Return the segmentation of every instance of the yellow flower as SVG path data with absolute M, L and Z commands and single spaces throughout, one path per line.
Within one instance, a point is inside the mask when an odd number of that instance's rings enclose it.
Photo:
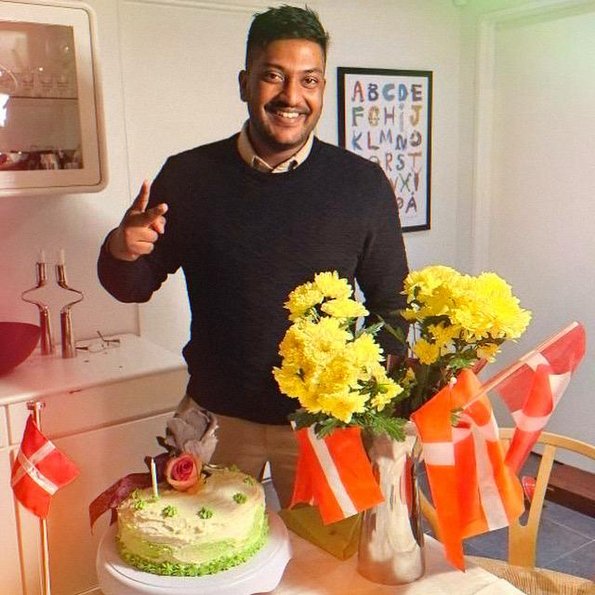
M 409 309 L 405 309 L 400 312 L 402 316 L 407 322 L 412 323 L 422 319 L 418 317 L 418 310 L 416 309 L 411 308 Z
M 491 337 L 515 339 L 521 336 L 525 330 L 531 318 L 531 313 L 527 310 L 522 309 L 519 304 L 519 300 L 513 295 L 511 287 L 502 279 L 493 273 L 482 273 L 476 280 L 477 291 L 490 306 Z
M 318 391 L 314 391 L 312 392 L 305 392 L 299 397 L 300 406 L 310 412 L 315 414 L 323 411 L 323 409 L 320 400 L 320 395 Z
M 350 346 L 354 359 L 358 366 L 363 367 L 377 363 L 383 360 L 383 350 L 376 342 L 372 335 L 364 333 L 352 342 Z
M 378 368 L 374 370 L 373 374 L 381 390 L 371 399 L 370 404 L 376 411 L 380 412 L 398 395 L 403 392 L 404 389 L 393 380 L 387 377 L 385 369 L 379 366 Z
M 440 350 L 437 344 L 431 343 L 424 339 L 420 339 L 413 345 L 413 351 L 421 363 L 429 365 L 437 361 L 440 355 Z
M 366 407 L 367 395 L 363 395 L 356 391 L 350 391 L 346 390 L 341 393 L 330 395 L 323 395 L 320 399 L 323 412 L 346 423 L 350 423 L 353 415 L 356 413 L 361 413 L 365 411 Z
M 319 384 L 322 392 L 330 394 L 339 393 L 345 390 L 357 387 L 357 382 L 361 369 L 352 362 L 347 351 L 338 354 L 331 360 L 319 376 Z
M 460 330 L 459 326 L 451 325 L 446 326 L 442 324 L 438 325 L 428 325 L 428 333 L 431 335 L 441 351 L 449 346 L 454 338 L 459 336 Z
M 293 290 L 289 295 L 288 301 L 284 305 L 290 312 L 289 320 L 294 321 L 308 313 L 309 310 L 322 302 L 324 297 L 321 291 L 312 282 L 307 282 Z
M 331 272 L 324 272 L 316 274 L 314 280 L 314 284 L 324 297 L 338 299 L 346 299 L 351 297 L 353 291 L 347 280 L 339 277 L 337 271 L 333 271 Z
M 281 392 L 292 398 L 296 398 L 300 399 L 305 393 L 305 390 L 303 381 L 299 375 L 299 369 L 285 362 L 281 368 L 275 367 L 273 370 L 273 375 L 279 386 Z
M 321 306 L 321 310 L 332 317 L 345 319 L 356 318 L 370 314 L 365 307 L 360 303 L 350 298 L 337 298 L 326 302 Z
M 410 322 L 423 322 L 427 317 L 447 315 L 449 310 L 452 306 L 461 280 L 461 274 L 449 267 L 436 265 L 427 267 L 419 271 L 412 271 L 405 280 L 405 289 L 404 293 L 410 306 L 401 313 Z
M 317 323 L 307 321 L 300 327 L 304 335 L 304 354 L 308 357 L 318 361 L 326 362 L 338 352 L 343 350 L 352 336 L 347 330 L 342 327 L 339 320 L 332 318 L 323 318 Z
M 451 319 L 462 326 L 465 332 L 465 339 L 471 342 L 482 338 L 505 339 L 516 339 L 524 332 L 531 318 L 531 313 L 519 307 L 519 301 L 512 293 L 511 287 L 495 273 L 483 273 L 477 277 L 465 277 L 466 285 L 465 291 L 456 307 L 451 314 Z
M 482 346 L 477 349 L 477 354 L 478 358 L 487 360 L 489 362 L 493 362 L 495 359 L 495 355 L 500 352 L 499 346 L 495 343 L 491 344 Z
M 440 265 L 427 266 L 419 271 L 413 271 L 409 273 L 404 282 L 405 293 L 408 297 L 408 301 L 412 300 L 416 294 L 422 298 L 431 296 L 438 290 L 452 282 L 453 278 L 456 278 L 460 274 L 452 268 Z
M 516 339 L 523 333 L 530 319 L 530 313 L 520 308 L 517 298 L 513 296 L 510 286 L 495 273 L 484 273 L 476 277 L 461 274 L 449 267 L 439 266 L 431 266 L 418 271 L 411 272 L 405 282 L 405 293 L 410 305 L 402 314 L 409 321 L 423 323 L 429 318 L 439 316 L 448 318 L 451 324 L 439 329 L 434 325 L 429 329 L 440 349 L 444 349 L 453 338 L 459 338 L 469 343 L 488 338 L 499 339 Z M 428 349 L 422 345 L 421 350 Z

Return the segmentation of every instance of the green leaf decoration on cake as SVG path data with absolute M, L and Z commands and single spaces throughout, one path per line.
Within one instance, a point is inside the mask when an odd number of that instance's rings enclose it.
M 202 519 L 210 519 L 213 515 L 213 511 L 210 509 L 203 507 L 198 511 L 197 515 Z
M 132 506 L 134 510 L 140 510 L 144 509 L 147 503 L 146 500 L 139 498 L 140 499 L 136 499 L 132 502 Z
M 250 486 L 254 486 L 256 482 L 256 481 L 253 477 L 249 476 L 246 476 L 243 480 L 243 482 Z
M 245 493 L 238 492 L 233 495 L 233 499 L 236 503 L 241 504 L 245 503 L 247 501 L 247 497 Z
M 161 512 L 161 516 L 165 518 L 173 517 L 177 514 L 177 510 L 175 506 L 169 505 L 163 508 Z

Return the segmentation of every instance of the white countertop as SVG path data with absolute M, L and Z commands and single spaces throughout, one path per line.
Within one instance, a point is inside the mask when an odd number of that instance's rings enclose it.
M 95 353 L 80 351 L 76 357 L 67 359 L 61 357 L 60 346 L 56 346 L 56 353 L 44 356 L 38 351 L 31 355 L 27 360 L 7 374 L 0 377 L 0 406 L 33 399 L 58 393 L 75 392 L 86 388 L 120 380 L 124 380 L 186 368 L 182 357 L 135 335 L 119 335 L 120 344 Z M 79 342 L 81 346 L 91 342 L 97 347 L 98 341 Z

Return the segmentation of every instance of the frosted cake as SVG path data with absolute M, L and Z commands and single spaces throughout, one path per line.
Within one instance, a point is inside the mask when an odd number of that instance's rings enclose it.
M 143 571 L 161 575 L 184 576 L 197 576 L 217 573 L 245 562 L 263 546 L 268 534 L 264 491 L 262 485 L 250 476 L 235 469 L 213 469 L 194 486 L 186 491 L 179 491 L 162 484 L 155 499 L 152 488 L 134 490 L 118 507 L 118 528 L 116 541 L 120 555 L 131 565 Z

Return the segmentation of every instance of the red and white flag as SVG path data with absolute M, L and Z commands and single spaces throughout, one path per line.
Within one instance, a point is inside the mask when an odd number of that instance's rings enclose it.
M 42 434 L 31 415 L 27 421 L 20 449 L 12 468 L 11 484 L 15 495 L 19 502 L 37 516 L 45 519 L 48 515 L 51 498 L 57 490 L 74 480 L 79 474 L 78 469 L 70 459 L 55 447 L 53 443 Z
M 299 452 L 291 507 L 300 502 L 317 505 L 324 524 L 336 522 L 379 504 L 384 498 L 373 473 L 371 464 L 364 449 L 361 438 L 361 428 L 355 427 L 337 429 L 323 439 L 317 438 L 313 427 L 296 430 Z
M 520 471 L 526 459 L 566 389 L 574 372 L 585 354 L 586 340 L 584 327 L 579 322 L 575 322 L 551 337 L 534 350 L 529 352 L 512 365 L 487 382 L 485 386 L 492 388 L 502 397 L 511 413 L 516 427 L 506 458 L 507 464 L 516 472 Z
M 482 384 L 471 370 L 465 369 L 460 372 L 455 384 L 446 386 L 412 415 L 421 440 L 428 479 L 437 516 L 439 537 L 444 546 L 447 559 L 457 568 L 464 569 L 463 539 L 506 526 L 521 515 L 524 509 L 522 488 L 518 479 L 504 463 L 504 453 L 499 438 L 499 433 L 489 400 L 482 390 Z M 453 412 L 457 412 L 458 422 L 453 424 Z

